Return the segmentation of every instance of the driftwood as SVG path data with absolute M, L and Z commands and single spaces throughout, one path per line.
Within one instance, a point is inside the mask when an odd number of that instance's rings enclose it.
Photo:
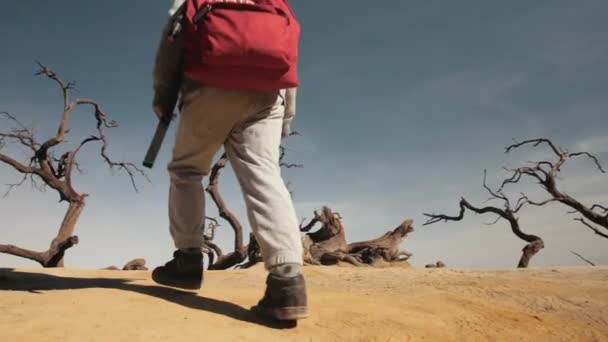
M 444 268 L 447 266 L 442 261 L 438 261 L 434 264 L 429 264 L 425 265 L 425 268 Z
M 140 258 L 129 261 L 125 266 L 123 266 L 122 270 L 125 271 L 143 270 L 144 271 L 149 269 L 145 266 L 146 264 L 146 260 L 141 258 Z
M 330 265 L 342 261 L 358 266 L 369 265 L 377 265 L 381 263 L 403 261 L 407 260 L 413 254 L 399 250 L 399 246 L 407 234 L 413 230 L 413 222 L 409 219 L 392 231 L 385 234 L 377 239 L 349 244 L 346 241 L 345 233 L 341 223 L 340 215 L 325 207 L 320 214 L 315 212 L 315 217 L 306 225 L 300 224 L 301 232 L 306 233 L 303 238 L 304 256 L 304 262 L 308 264 L 323 265 Z M 224 153 L 213 166 L 207 190 L 218 209 L 219 216 L 229 223 L 234 233 L 234 243 L 232 252 L 225 254 L 213 241 L 215 230 L 219 225 L 215 219 L 207 219 L 212 221 L 208 227 L 203 252 L 209 259 L 209 269 L 216 270 L 223 270 L 235 267 L 240 268 L 248 268 L 262 261 L 260 247 L 252 233 L 249 237 L 249 243 L 244 246 L 243 237 L 243 226 L 238 219 L 228 208 L 219 191 L 219 177 L 222 170 L 227 166 L 228 160 Z M 288 163 L 284 161 L 286 150 L 282 145 L 280 151 L 280 166 L 284 168 L 303 168 L 301 164 Z M 320 229 L 311 233 L 312 229 L 319 221 L 322 225 Z M 296 131 L 289 135 L 300 135 Z
M 102 270 L 106 270 L 119 271 L 120 269 L 118 267 L 114 266 L 107 266 L 109 267 L 102 268 Z
M 591 266 L 596 266 L 596 264 L 583 256 L 577 252 L 571 251 L 571 253 L 579 258 Z
M 135 190 L 137 191 L 135 180 L 137 174 L 145 176 L 144 172 L 132 163 L 126 162 L 115 162 L 107 155 L 108 141 L 104 130 L 118 127 L 117 122 L 108 119 L 106 114 L 96 101 L 88 99 L 70 100 L 71 90 L 76 86 L 74 82 L 65 82 L 50 68 L 38 63 L 40 68 L 36 74 L 48 78 L 58 85 L 63 97 L 63 109 L 56 134 L 43 141 L 38 141 L 34 134 L 32 129 L 25 126 L 14 116 L 7 112 L 0 112 L 0 120 L 5 120 L 14 126 L 9 132 L 0 132 L 0 162 L 11 167 L 22 175 L 20 182 L 9 184 L 5 196 L 9 195 L 14 188 L 22 185 L 29 179 L 33 186 L 43 190 L 48 187 L 58 192 L 60 202 L 68 202 L 68 207 L 60 227 L 48 250 L 41 252 L 33 251 L 10 245 L 0 244 L 0 252 L 36 261 L 44 267 L 63 267 L 63 261 L 66 250 L 78 243 L 78 238 L 74 234 L 77 221 L 85 206 L 85 200 L 88 194 L 79 192 L 74 188 L 72 180 L 74 172 L 80 172 L 80 167 L 76 158 L 78 154 L 85 145 L 96 142 L 100 144 L 100 155 L 103 161 L 112 169 L 116 168 L 128 175 Z M 70 132 L 67 127 L 70 116 L 75 109 L 82 106 L 92 107 L 96 125 L 96 134 L 82 140 L 76 147 L 61 154 L 55 154 Z M 22 162 L 2 152 L 2 148 L 9 143 L 21 144 L 30 154 L 26 162 Z M 3 129 L 9 125 L 2 124 Z
M 503 208 L 492 206 L 477 207 L 471 204 L 468 200 L 463 197 L 459 203 L 460 209 L 460 213 L 456 216 L 451 216 L 440 214 L 423 214 L 430 219 L 423 225 L 428 225 L 443 221 L 459 221 L 463 219 L 466 210 L 479 214 L 493 214 L 499 216 L 493 224 L 502 218 L 510 224 L 512 232 L 519 238 L 529 243 L 522 249 L 522 255 L 519 260 L 517 268 L 527 268 L 532 257 L 544 248 L 544 241 L 538 236 L 524 233 L 521 229 L 518 217 L 515 215 L 527 204 L 539 206 L 546 204 L 545 202 L 539 203 L 531 201 L 524 195 L 518 199 L 514 206 L 509 199 L 503 192 L 502 188 L 496 191 L 492 190 L 486 183 L 486 173 L 484 170 L 484 176 L 483 187 L 490 193 L 491 197 L 489 200 L 501 200 L 503 203 Z
M 306 233 L 303 238 L 304 256 L 304 263 L 314 265 L 332 265 L 342 261 L 357 266 L 371 265 L 375 266 L 383 263 L 405 261 L 411 257 L 411 253 L 399 250 L 401 243 L 408 233 L 413 232 L 413 220 L 407 220 L 392 231 L 388 232 L 377 239 L 349 244 L 346 241 L 345 232 L 341 222 L 341 216 L 337 213 L 333 213 L 330 208 L 324 207 L 320 213 L 315 212 L 314 218 L 306 225 L 301 225 L 301 231 Z M 321 228 L 314 232 L 310 232 L 316 223 L 321 223 Z
M 102 269 L 102 270 L 129 271 L 136 271 L 138 270 L 145 271 L 149 269 L 145 266 L 146 264 L 146 260 L 141 258 L 137 258 L 139 259 L 134 259 L 125 264 L 122 269 L 119 268 L 115 266 L 110 266 L 103 268 Z

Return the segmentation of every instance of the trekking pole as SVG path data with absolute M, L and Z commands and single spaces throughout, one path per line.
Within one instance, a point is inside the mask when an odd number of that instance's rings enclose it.
M 173 113 L 174 108 L 175 108 L 178 101 L 179 94 L 177 90 L 170 94 L 167 103 L 168 105 L 166 109 L 164 109 L 163 114 L 158 123 L 153 137 L 146 154 L 143 162 L 143 166 L 151 169 L 153 166 L 162 145 L 164 138 L 172 120 L 176 116 Z
M 151 169 L 153 166 L 162 145 L 164 138 L 169 127 L 171 121 L 173 117 L 173 113 L 167 112 L 159 121 L 157 126 L 153 137 L 146 154 L 143 162 L 143 166 Z

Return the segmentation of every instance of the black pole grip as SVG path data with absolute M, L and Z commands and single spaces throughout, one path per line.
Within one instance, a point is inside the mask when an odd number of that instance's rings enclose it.
M 155 133 L 151 142 L 148 149 L 143 162 L 143 166 L 151 169 L 153 166 L 162 145 L 164 138 L 169 127 L 173 116 L 172 114 L 170 115 L 165 115 L 159 122 L 156 129 Z

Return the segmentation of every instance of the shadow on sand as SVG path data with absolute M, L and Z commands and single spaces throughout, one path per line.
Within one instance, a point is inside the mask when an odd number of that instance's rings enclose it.
M 297 322 L 284 322 L 265 319 L 257 316 L 250 311 L 240 306 L 224 301 L 199 296 L 197 293 L 184 291 L 166 287 L 138 285 L 131 283 L 134 279 L 88 278 L 61 277 L 52 275 L 16 271 L 12 269 L 0 268 L 0 290 L 20 291 L 42 294 L 44 293 L 39 291 L 100 288 L 115 289 L 134 292 L 158 298 L 196 310 L 201 310 L 229 317 L 234 319 L 275 329 L 285 329 L 297 327 Z

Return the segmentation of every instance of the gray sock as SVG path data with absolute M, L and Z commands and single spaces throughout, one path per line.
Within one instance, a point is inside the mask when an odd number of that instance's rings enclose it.
M 270 268 L 269 272 L 278 276 L 290 278 L 298 276 L 301 272 L 301 265 L 296 263 L 286 263 L 284 264 L 276 265 Z

